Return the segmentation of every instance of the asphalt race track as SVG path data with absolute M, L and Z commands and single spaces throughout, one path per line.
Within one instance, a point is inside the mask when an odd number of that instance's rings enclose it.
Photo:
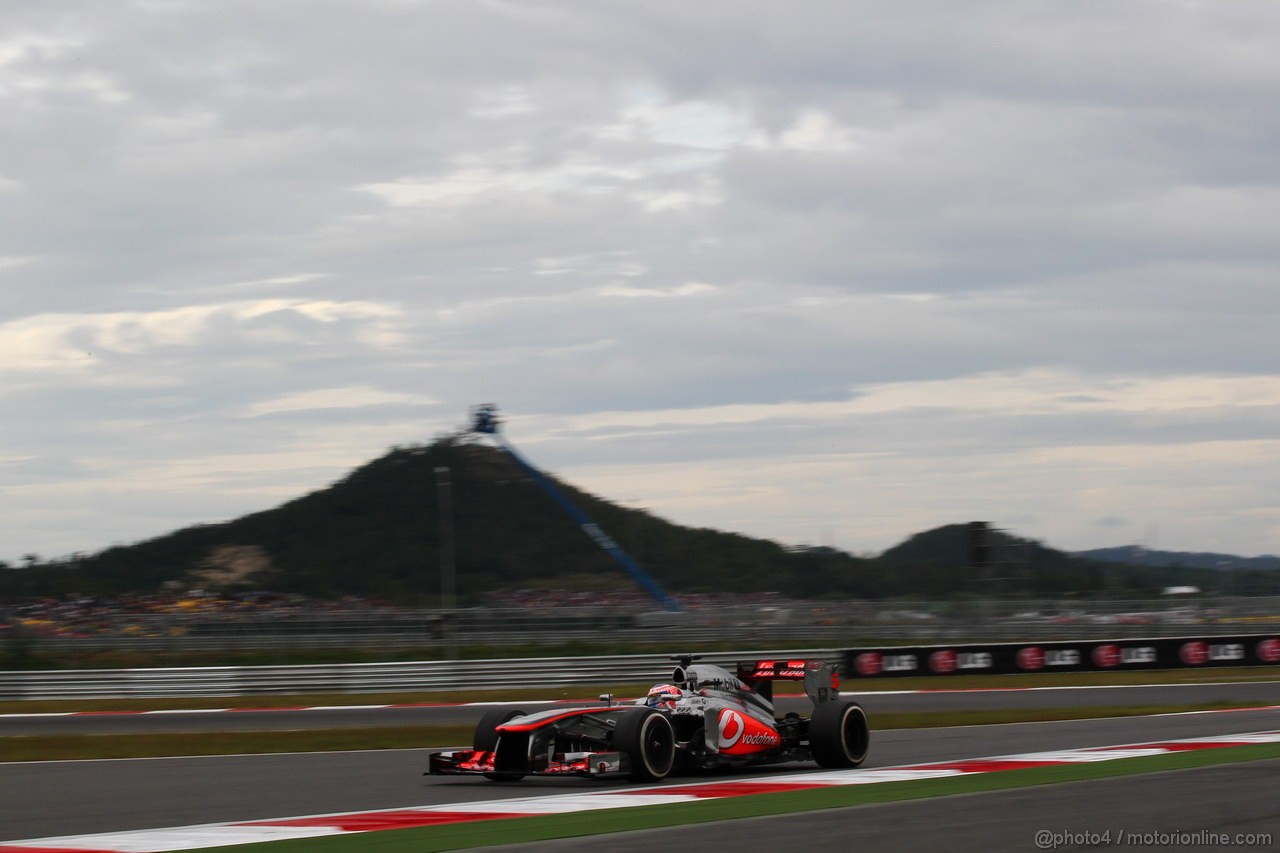
M 356 752 L 0 764 L 0 840 L 336 812 L 477 801 L 581 790 L 583 786 L 630 786 L 621 782 L 595 783 L 574 779 L 531 779 L 511 786 L 458 777 L 424 777 L 427 749 Z M 1081 721 L 875 732 L 866 768 L 1007 754 L 1280 729 L 1280 709 Z M 1259 820 L 1280 827 L 1273 774 L 1261 785 L 1257 773 L 1275 773 L 1274 761 L 1160 775 L 1168 794 L 1122 798 L 1134 831 L 1183 799 L 1192 804 L 1201 789 L 1196 774 L 1217 772 L 1213 797 L 1228 789 L 1240 803 L 1238 821 Z M 852 828 L 874 824 L 898 833 L 893 849 L 903 849 L 903 823 L 930 824 L 948 840 L 938 850 L 1035 849 L 1028 832 L 1023 843 L 1001 847 L 975 829 L 980 846 L 959 846 L 941 814 L 977 797 L 958 797 L 892 806 L 860 807 L 857 817 L 839 818 L 844 812 L 802 816 L 788 829 L 783 818 L 758 832 L 778 832 L 780 838 L 809 835 L 815 820 L 837 821 L 828 838 L 846 836 Z M 1046 828 L 1071 829 L 1073 819 L 1106 781 L 976 796 L 1023 798 L 1057 821 Z M 793 773 L 809 765 L 786 765 L 750 773 Z M 1107 691 L 1093 691 L 1095 704 L 1117 704 Z M 892 817 L 888 809 L 920 808 L 915 817 Z M 979 808 L 1004 820 L 1003 805 Z M 716 838 L 723 842 L 727 825 L 719 823 Z M 986 695 L 1004 702 L 1009 693 L 990 693 Z M 960 694 L 931 694 L 947 702 Z M 686 840 L 694 828 L 683 828 L 679 837 Z M 730 845 L 717 843 L 706 849 L 726 849 Z M 1026 828 L 1018 823 L 1011 840 Z M 1211 828 L 1187 823 L 1182 829 Z M 751 828 L 754 847 L 760 836 Z

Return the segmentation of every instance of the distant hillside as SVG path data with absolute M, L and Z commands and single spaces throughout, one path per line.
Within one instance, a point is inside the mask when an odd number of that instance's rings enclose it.
M 272 509 L 221 524 L 199 525 L 137 544 L 112 548 L 72 563 L 0 572 L 0 595 L 14 596 L 71 593 L 102 595 L 160 588 L 167 582 L 185 585 L 269 589 L 327 598 L 356 595 L 406 602 L 434 603 L 439 593 L 441 529 L 435 469 L 450 468 L 457 589 L 462 601 L 477 602 L 486 591 L 502 588 L 561 585 L 605 590 L 632 585 L 630 578 L 532 481 L 504 454 L 488 446 L 445 438 L 429 446 L 397 448 L 331 486 Z M 558 481 L 561 488 L 665 586 L 672 590 L 741 592 L 780 590 L 799 596 L 820 596 L 828 587 L 849 594 L 872 594 L 857 582 L 864 561 L 841 553 L 821 559 L 821 571 L 808 568 L 816 562 L 770 541 L 710 530 L 680 527 L 646 512 L 621 508 Z
M 327 598 L 354 595 L 408 604 L 434 605 L 439 601 L 441 529 L 436 468 L 450 469 L 457 590 L 461 604 L 477 604 L 493 591 L 519 588 L 634 589 L 631 579 L 533 482 L 502 451 L 458 437 L 447 437 L 427 446 L 398 447 L 328 487 L 267 510 L 223 523 L 194 526 L 160 537 L 65 562 L 0 570 L 0 598 L 79 594 L 96 596 L 174 588 L 257 589 Z M 831 548 L 789 549 L 771 541 L 711 530 L 682 527 L 643 511 L 623 508 L 558 481 L 560 487 L 671 592 L 779 593 L 790 598 L 865 598 L 1102 595 L 1150 595 L 1170 585 L 1223 586 L 1222 573 L 1188 566 L 1132 565 L 1070 555 L 1028 540 L 997 533 L 990 567 L 970 567 L 965 524 L 955 524 L 917 534 L 875 559 L 862 559 Z M 1256 572 L 1232 579 L 1235 591 L 1280 593 L 1280 572 Z
M 1177 552 L 1150 550 L 1139 546 L 1125 546 L 1075 552 L 1079 557 L 1110 562 L 1152 566 L 1165 566 L 1188 567 L 1221 570 L 1235 569 L 1268 570 L 1280 569 L 1280 556 L 1261 556 L 1252 558 L 1209 552 Z
M 1039 542 L 996 531 L 991 534 L 990 564 L 982 570 L 967 566 L 969 542 L 967 525 L 951 525 L 915 535 L 881 555 L 877 562 L 909 570 L 920 586 L 936 588 L 942 579 L 950 579 L 953 591 L 985 590 L 984 595 L 1026 594 L 1039 595 L 1086 594 L 1112 596 L 1155 594 L 1170 586 L 1195 586 L 1207 592 L 1230 591 L 1235 594 L 1280 594 L 1280 573 L 1271 572 L 1266 560 L 1220 557 L 1237 561 L 1239 565 L 1207 567 L 1186 562 L 1162 563 L 1114 559 L 1107 549 L 1073 554 L 1053 549 Z M 1240 572 L 1222 573 L 1220 568 L 1239 568 Z

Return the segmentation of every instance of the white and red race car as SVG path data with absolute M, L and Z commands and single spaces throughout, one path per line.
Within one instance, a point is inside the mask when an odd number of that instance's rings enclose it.
M 811 760 L 826 768 L 854 768 L 864 761 L 870 743 L 867 716 L 858 703 L 840 697 L 835 669 L 821 660 L 760 660 L 738 663 L 737 676 L 718 666 L 694 663 L 698 655 L 679 655 L 670 682 L 655 685 L 645 698 L 617 705 L 611 696 L 601 696 L 604 706 L 550 710 L 532 713 L 497 707 L 484 715 L 476 728 L 473 748 L 430 755 L 429 774 L 480 774 L 494 781 L 515 781 L 527 776 L 627 777 L 637 781 L 659 781 L 671 772 Z M 802 681 L 815 710 L 808 718 L 792 712 L 775 718 L 771 690 L 775 681 Z

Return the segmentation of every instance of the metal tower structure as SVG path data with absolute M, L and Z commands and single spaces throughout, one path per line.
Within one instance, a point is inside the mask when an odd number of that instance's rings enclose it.
M 505 439 L 499 430 L 500 422 L 495 404 L 484 404 L 474 407 L 471 430 L 488 436 L 564 510 L 598 546 L 623 567 L 645 590 L 656 602 L 669 611 L 678 612 L 683 609 L 640 565 L 574 503 L 564 493 L 553 481 L 525 459 Z

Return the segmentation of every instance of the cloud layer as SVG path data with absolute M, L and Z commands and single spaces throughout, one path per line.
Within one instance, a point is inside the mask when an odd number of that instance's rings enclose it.
M 1185 550 L 1280 553 L 1280 350 L 1274 334 L 1279 310 L 1280 8 L 1269 2 L 953 2 L 673 3 L 153 0 L 104 5 L 86 0 L 13 9 L 0 36 L 0 398 L 6 410 L 0 471 L 0 559 L 64 555 L 260 509 L 333 480 L 392 445 L 426 440 L 462 424 L 470 404 L 495 400 L 509 416 L 508 436 L 537 462 L 594 491 L 682 522 L 859 551 L 878 551 L 925 527 L 980 517 L 1068 549 L 1136 542 Z

